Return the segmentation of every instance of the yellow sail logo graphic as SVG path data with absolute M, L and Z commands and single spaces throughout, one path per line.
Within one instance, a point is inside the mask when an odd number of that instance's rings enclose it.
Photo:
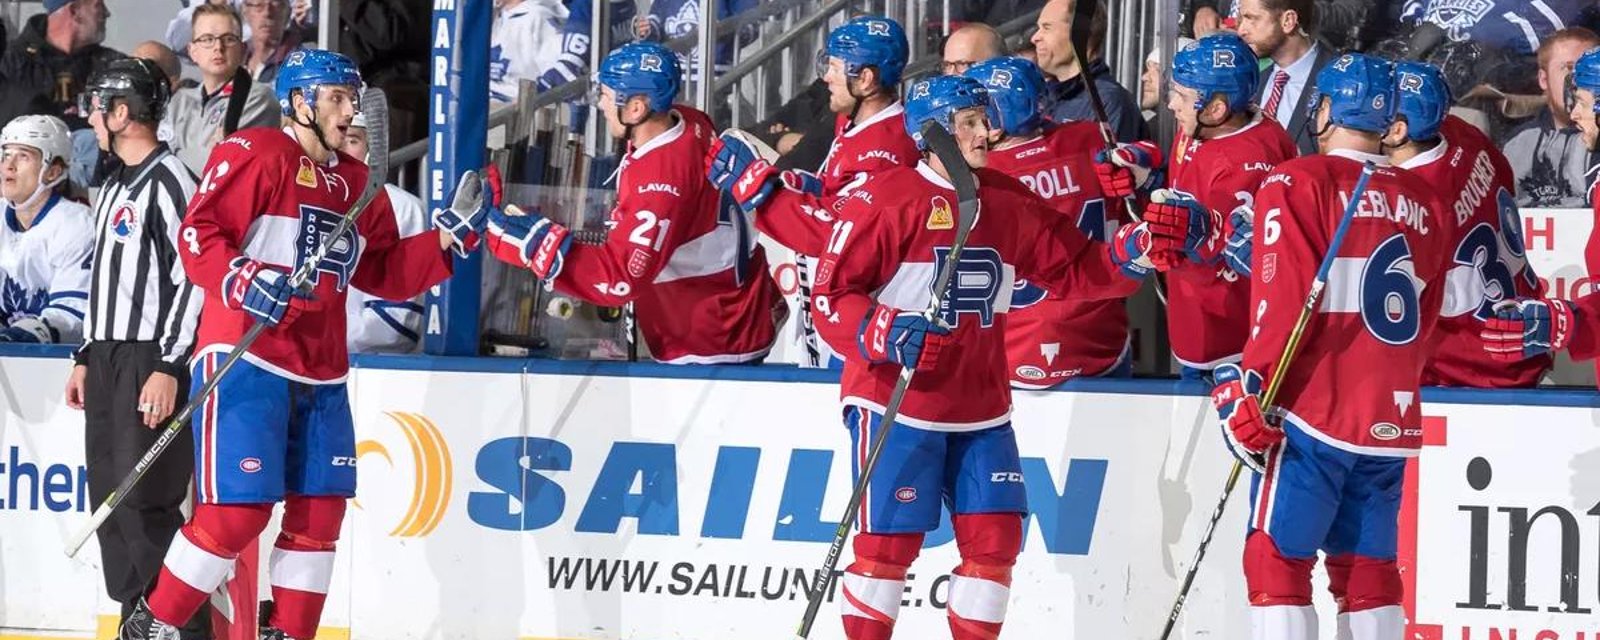
M 385 412 L 386 416 L 397 424 L 406 438 L 412 455 L 414 474 L 412 495 L 405 515 L 388 535 L 395 537 L 425 537 L 436 529 L 448 509 L 453 484 L 453 467 L 449 449 L 439 428 L 430 420 L 418 414 L 403 412 Z M 358 459 L 368 454 L 379 455 L 392 467 L 394 463 L 386 445 L 374 440 L 363 440 L 357 443 L 356 452 Z

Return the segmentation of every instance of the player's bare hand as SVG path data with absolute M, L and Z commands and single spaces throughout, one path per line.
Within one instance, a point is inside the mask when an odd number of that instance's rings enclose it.
M 85 384 L 87 367 L 83 365 L 77 365 L 73 368 L 65 389 L 65 402 L 68 407 L 80 411 L 84 409 Z
M 140 393 L 137 407 L 147 428 L 155 428 L 173 412 L 179 382 L 171 375 L 160 372 L 153 372 L 146 381 Z
M 1218 31 L 1222 28 L 1221 17 L 1213 7 L 1200 7 L 1195 10 L 1192 23 L 1194 35 L 1197 39 Z

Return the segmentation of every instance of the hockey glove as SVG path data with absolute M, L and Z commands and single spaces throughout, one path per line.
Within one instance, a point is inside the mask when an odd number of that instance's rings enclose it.
M 1495 305 L 1494 316 L 1488 318 L 1480 334 L 1484 349 L 1496 360 L 1513 362 L 1564 349 L 1570 343 L 1577 320 L 1577 311 L 1568 301 L 1557 299 L 1524 299 L 1505 300 Z
M 451 236 L 451 247 L 457 255 L 465 257 L 478 247 L 481 232 L 484 228 L 489 211 L 494 205 L 485 201 L 485 194 L 492 194 L 488 179 L 479 177 L 476 171 L 469 170 L 463 173 L 457 185 L 451 192 L 448 198 L 451 204 L 448 208 L 436 208 L 431 215 L 433 226 Z
M 258 322 L 271 327 L 288 325 L 300 313 L 300 306 L 292 303 L 297 294 L 290 282 L 289 274 L 251 259 L 242 256 L 233 259 L 222 283 L 224 304 L 227 308 L 244 311 Z
M 11 322 L 9 326 L 0 330 L 0 342 L 19 343 L 54 343 L 59 341 L 59 334 L 51 327 L 41 319 L 36 317 L 21 317 Z
M 1157 171 L 1163 164 L 1161 151 L 1153 142 L 1141 141 L 1130 144 L 1118 144 L 1114 148 L 1097 153 L 1094 160 L 1095 172 L 1103 194 L 1109 197 L 1121 197 L 1132 196 L 1138 191 L 1145 191 L 1151 188 L 1156 181 Z
M 1150 256 L 1152 245 L 1152 240 L 1147 221 L 1136 224 L 1119 226 L 1109 248 L 1112 261 L 1127 277 L 1139 280 L 1147 276 L 1155 268 Z
M 1248 279 L 1252 272 L 1252 255 L 1253 213 L 1249 208 L 1242 206 L 1235 209 L 1229 214 L 1224 232 L 1226 243 L 1222 251 L 1223 258 L 1228 267 L 1240 275 Z
M 922 313 L 905 311 L 877 304 L 870 309 L 861 326 L 858 339 L 859 348 L 864 358 L 874 364 L 892 362 L 906 368 L 925 371 L 937 367 L 938 355 L 948 338 L 950 330 L 931 320 Z
M 571 248 L 572 238 L 568 228 L 549 219 L 537 212 L 524 212 L 514 207 L 507 207 L 507 211 L 494 206 L 488 213 L 488 245 L 491 252 L 503 261 L 521 265 L 532 270 L 539 279 L 549 281 L 557 277 L 564 266 L 564 255 Z
M 779 185 L 779 172 L 773 163 L 777 160 L 777 153 L 750 134 L 731 128 L 722 134 L 713 144 L 708 154 L 707 167 L 708 178 L 719 190 L 729 193 L 745 212 L 753 213 L 765 202 Z
M 1225 441 L 1231 453 L 1246 466 L 1258 472 L 1265 471 L 1265 456 L 1268 450 L 1282 442 L 1284 434 L 1281 428 L 1268 423 L 1259 404 L 1262 382 L 1260 374 L 1253 370 L 1243 370 L 1236 364 L 1223 364 L 1214 371 L 1215 386 L 1212 391 L 1212 401 L 1220 419 Z
M 1217 221 L 1211 211 L 1188 193 L 1175 190 L 1159 189 L 1151 193 L 1151 203 L 1147 208 L 1143 218 L 1148 224 L 1152 239 L 1152 260 L 1157 268 L 1164 271 L 1180 264 L 1185 259 L 1195 264 L 1205 265 L 1215 261 L 1217 257 L 1211 239 Z

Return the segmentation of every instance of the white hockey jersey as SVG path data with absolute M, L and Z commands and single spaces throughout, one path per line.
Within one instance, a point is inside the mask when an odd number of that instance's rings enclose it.
M 47 326 L 57 343 L 75 343 L 81 340 L 88 298 L 95 233 L 93 215 L 87 206 L 52 195 L 28 229 L 22 229 L 13 207 L 7 202 L 4 211 L 4 220 L 0 227 L 0 325 L 8 326 L 24 319 L 35 319 Z
M 527 0 L 516 7 L 499 11 L 493 25 L 490 54 L 490 95 L 493 100 L 508 102 L 516 101 L 519 91 L 518 82 L 523 79 L 536 80 L 548 70 L 554 67 L 562 54 L 562 30 L 569 15 L 568 9 L 558 0 Z
M 384 300 L 351 286 L 347 299 L 348 319 L 347 342 L 350 353 L 410 353 L 415 351 L 419 342 L 423 314 L 422 295 L 410 300 L 396 301 Z M 431 227 L 425 205 L 418 197 L 395 185 L 384 185 L 392 206 L 399 236 L 405 238 L 429 231 Z

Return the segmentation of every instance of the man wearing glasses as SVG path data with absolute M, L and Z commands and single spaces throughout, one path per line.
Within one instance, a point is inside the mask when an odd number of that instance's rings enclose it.
M 941 69 L 944 75 L 962 75 L 974 64 L 1005 55 L 1006 51 L 1004 39 L 994 27 L 981 22 L 967 23 L 951 33 L 943 46 Z
M 173 97 L 163 125 L 163 132 L 171 148 L 189 169 L 197 175 L 202 172 L 212 147 L 234 129 L 258 126 L 273 126 L 278 122 L 277 107 L 269 83 L 251 82 L 240 72 L 245 53 L 239 14 L 228 4 L 207 3 L 196 6 L 192 22 L 192 33 L 187 49 L 188 55 L 200 69 L 202 78 L 199 86 L 178 91 Z M 233 122 L 229 117 L 230 105 L 240 104 Z M 243 91 L 245 95 L 235 98 L 234 91 Z

